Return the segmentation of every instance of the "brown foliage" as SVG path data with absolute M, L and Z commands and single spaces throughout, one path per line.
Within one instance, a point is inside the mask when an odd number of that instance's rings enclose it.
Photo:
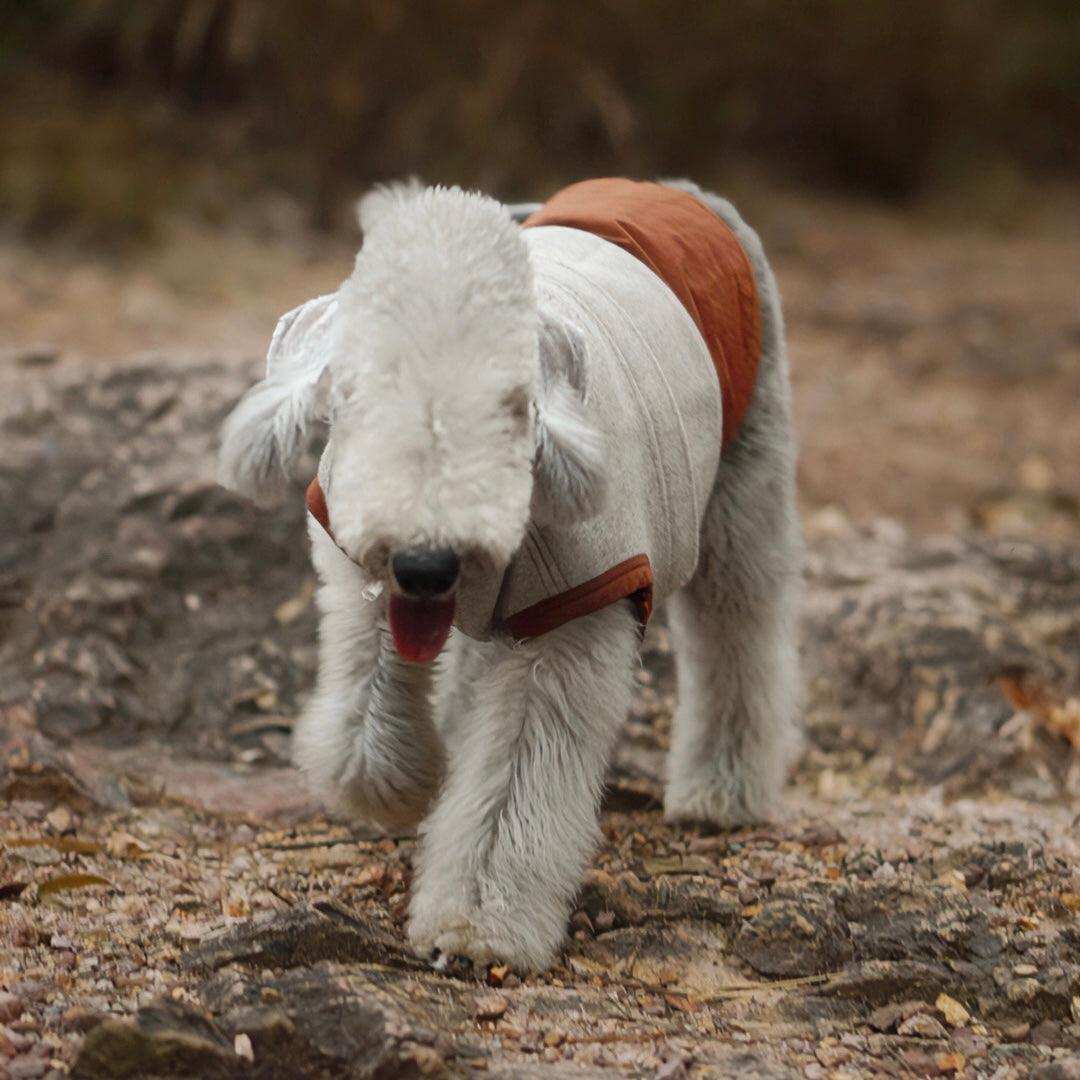
M 345 196 L 363 182 L 410 173 L 525 197 L 579 175 L 677 173 L 713 176 L 734 158 L 754 157 L 785 173 L 891 196 L 914 195 L 952 175 L 991 162 L 1040 170 L 1076 171 L 1080 150 L 1069 122 L 1080 93 L 1080 25 L 1068 0 L 913 0 L 902 5 L 879 0 L 742 0 L 724 5 L 687 0 L 565 5 L 533 0 L 437 0 L 419 5 L 396 0 L 261 3 L 257 0 L 108 0 L 60 5 L 39 1 L 22 5 L 2 72 L 10 82 L 44 66 L 75 79 L 84 106 L 77 116 L 93 140 L 120 142 L 130 154 L 153 149 L 187 167 L 191 154 L 226 162 L 240 151 L 258 155 L 258 183 L 273 181 L 304 195 L 319 222 L 329 224 Z M 130 181 L 117 203 L 149 197 Z M 71 157 L 74 137 L 53 139 Z M 69 177 L 91 165 L 77 160 L 65 169 Z M 48 213 L 29 224 L 49 225 Z

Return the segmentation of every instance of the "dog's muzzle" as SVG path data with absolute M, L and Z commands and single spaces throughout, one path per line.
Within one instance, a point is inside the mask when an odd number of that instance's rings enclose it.
M 395 553 L 391 559 L 392 585 L 388 607 L 388 615 L 391 633 L 396 649 L 403 659 L 414 662 L 428 662 L 435 659 L 444 646 L 451 630 L 455 611 L 455 591 L 460 573 L 460 561 L 456 553 L 448 548 L 413 548 Z
M 452 549 L 415 547 L 395 552 L 390 561 L 391 585 L 388 607 L 388 620 L 395 647 L 402 658 L 412 662 L 430 662 L 438 656 L 448 639 L 455 612 L 455 593 L 460 575 L 460 559 Z M 306 503 L 309 511 L 336 544 L 324 495 L 317 478 L 312 480 L 306 492 Z

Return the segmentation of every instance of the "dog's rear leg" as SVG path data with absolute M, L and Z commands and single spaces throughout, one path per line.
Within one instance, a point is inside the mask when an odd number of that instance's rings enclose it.
M 798 692 L 797 625 L 801 578 L 801 540 L 795 508 L 790 454 L 785 445 L 786 431 L 776 431 L 761 446 L 750 429 L 724 462 L 705 516 L 698 573 L 671 601 L 668 608 L 676 659 L 679 701 L 674 722 L 665 803 L 667 819 L 709 822 L 722 827 L 734 827 L 771 817 L 778 806 L 780 789 L 799 742 L 795 716 Z
M 382 602 L 364 598 L 364 576 L 320 530 L 312 530 L 314 561 L 323 582 L 317 597 L 321 613 L 319 637 L 319 672 L 315 691 L 295 731 L 294 758 L 308 779 L 314 793 L 334 809 L 373 821 L 389 829 L 413 828 L 424 816 L 443 776 L 444 754 L 433 716 L 433 666 L 407 663 L 397 656 L 385 627 Z
M 421 833 L 410 913 L 409 939 L 420 954 L 462 955 L 478 962 L 506 961 L 522 969 L 543 969 L 553 961 L 563 940 L 571 903 L 599 837 L 598 805 L 610 748 L 629 708 L 638 632 L 629 603 L 619 603 L 515 647 L 490 645 L 491 665 L 476 682 L 471 704 L 451 753 L 447 783 Z
M 684 180 L 672 184 L 700 199 L 734 230 L 754 270 L 761 312 L 761 354 L 752 401 L 736 436 L 724 450 L 702 527 L 699 563 L 695 577 L 670 605 L 679 687 L 665 804 L 669 819 L 705 821 L 730 827 L 768 817 L 776 808 L 786 769 L 798 744 L 795 714 L 798 685 L 797 658 L 797 611 L 801 584 L 802 546 L 795 499 L 795 448 L 792 428 L 789 375 L 779 294 L 759 239 L 729 202 Z

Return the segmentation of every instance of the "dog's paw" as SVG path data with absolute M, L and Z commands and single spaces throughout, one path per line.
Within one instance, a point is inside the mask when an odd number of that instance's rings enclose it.
M 555 940 L 545 940 L 545 936 L 525 928 L 519 931 L 511 930 L 503 920 L 497 921 L 486 918 L 482 910 L 469 914 L 446 915 L 423 927 L 414 918 L 409 927 L 410 945 L 418 955 L 430 959 L 437 970 L 455 972 L 471 964 L 474 971 L 489 965 L 505 964 L 522 973 L 544 970 L 552 965 L 561 944 L 562 935 L 547 935 Z
M 710 779 L 668 783 L 664 799 L 664 815 L 666 820 L 673 823 L 706 824 L 722 830 L 732 830 L 773 820 L 775 807 L 779 804 L 778 792 L 767 798 L 764 792 L 749 790 L 747 783 L 731 777 L 715 776 Z

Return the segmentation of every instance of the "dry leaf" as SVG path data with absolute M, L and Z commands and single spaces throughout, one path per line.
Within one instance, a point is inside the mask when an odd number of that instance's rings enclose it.
M 966 1058 L 962 1053 L 956 1052 L 950 1052 L 938 1055 L 935 1060 L 935 1064 L 941 1073 L 950 1073 L 959 1074 L 964 1070 L 966 1063 Z
M 702 1004 L 710 1004 L 723 1001 L 733 996 L 752 995 L 761 991 L 770 992 L 825 984 L 832 978 L 831 974 L 822 974 L 761 981 L 748 981 L 715 988 L 714 992 L 708 996 L 699 999 Z
M 935 1005 L 944 1018 L 947 1024 L 952 1027 L 961 1027 L 967 1024 L 971 1018 L 969 1013 L 962 1004 L 947 994 L 941 993 L 936 1000 Z
M 4 842 L 6 846 L 13 848 L 24 848 L 40 846 L 49 847 L 56 851 L 67 853 L 90 854 L 101 854 L 103 850 L 101 846 L 94 842 L 79 839 L 75 837 L 65 836 L 61 837 L 44 837 L 38 838 L 16 837 L 7 837 Z
M 148 846 L 137 838 L 125 832 L 117 832 L 110 835 L 107 841 L 107 853 L 115 858 L 132 858 L 139 859 L 148 857 L 150 853 Z
M 1006 676 L 997 681 L 1003 693 L 1013 707 L 1019 711 L 1030 714 L 1039 725 L 1052 735 L 1060 737 L 1068 741 L 1074 750 L 1080 751 L 1080 698 L 1071 697 L 1061 704 L 1054 703 L 1046 692 L 1038 688 L 1031 687 L 1014 678 Z
M 279 715 L 262 715 L 241 719 L 230 725 L 229 730 L 230 736 L 234 738 L 250 734 L 262 734 L 273 731 L 291 731 L 293 727 L 293 722 L 291 718 Z
M 38 895 L 41 897 L 67 891 L 75 890 L 95 885 L 111 886 L 111 882 L 99 875 L 88 873 L 75 872 L 57 875 L 38 885 Z
M 287 625 L 293 622 L 306 611 L 315 592 L 316 585 L 314 579 L 306 579 L 300 590 L 296 595 L 279 605 L 275 612 L 275 619 L 281 625 Z
M 716 869 L 715 865 L 708 860 L 700 856 L 690 855 L 683 856 L 652 858 L 644 860 L 642 865 L 645 872 L 651 876 L 671 875 L 712 874 Z
M 1049 732 L 1064 738 L 1070 743 L 1074 750 L 1080 751 L 1080 698 L 1070 698 L 1062 706 L 1051 706 L 1046 715 L 1039 717 L 1043 725 Z

